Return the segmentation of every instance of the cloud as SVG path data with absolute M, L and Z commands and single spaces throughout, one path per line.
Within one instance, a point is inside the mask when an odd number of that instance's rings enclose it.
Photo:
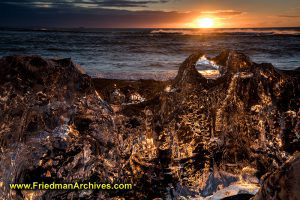
M 300 18 L 300 15 L 278 15 L 278 17 L 287 18 Z
M 63 0 L 59 1 L 39 0 L 2 0 L 0 4 L 8 4 L 19 5 L 35 7 L 62 7 L 60 6 L 67 7 L 73 6 L 76 7 L 112 7 L 110 8 L 116 7 L 120 8 L 121 7 L 147 7 L 149 4 L 166 3 L 170 0 L 116 0 Z
M 245 12 L 232 10 L 217 10 L 213 11 L 204 11 L 200 13 L 206 15 L 206 14 L 210 15 L 209 14 L 219 17 L 230 17 L 240 15 L 245 14 Z
M 63 0 L 59 1 L 37 0 L 26 0 L 22 1 L 18 0 L 5 0 L 0 2 L 0 26 L 27 27 L 61 27 L 72 28 L 76 27 L 105 28 L 141 28 L 145 27 L 150 28 L 159 28 L 163 27 L 168 28 L 189 26 L 197 18 L 208 15 L 212 15 L 217 19 L 227 19 L 244 14 L 244 12 L 233 10 L 220 10 L 197 12 L 196 11 L 190 12 L 169 11 L 151 10 L 151 4 L 155 3 L 159 5 L 171 0 L 131 0 L 133 1 L 125 0 Z M 117 6 L 122 2 L 124 6 Z M 149 6 L 148 8 L 143 9 L 143 6 Z M 137 10 L 135 6 L 140 7 Z
M 180 23 L 184 23 L 184 20 L 191 20 L 193 16 L 189 13 L 184 13 L 173 11 L 174 12 L 155 11 L 143 10 L 139 11 L 135 11 L 123 9 L 101 8 L 88 8 L 69 6 L 61 6 L 57 7 L 53 6 L 47 7 L 25 6 L 17 4 L 0 4 L 0 26 L 27 27 L 81 27 L 110 28 L 125 28 L 132 27 L 130 28 L 155 27 L 163 27 L 170 26 L 170 24 Z

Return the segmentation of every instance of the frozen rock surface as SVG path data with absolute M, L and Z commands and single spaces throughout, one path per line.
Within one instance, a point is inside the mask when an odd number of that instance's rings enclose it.
M 92 79 L 80 71 L 69 59 L 55 60 L 31 56 L 27 57 L 13 56 L 0 59 L 0 178 L 0 194 L 1 198 L 22 199 L 111 199 L 115 198 L 150 199 L 248 199 L 254 196 L 263 182 L 263 186 L 254 198 L 261 199 L 260 195 L 266 195 L 268 181 L 262 182 L 270 172 L 281 173 L 281 178 L 293 173 L 299 175 L 299 171 L 281 170 L 280 166 L 290 159 L 295 159 L 292 155 L 300 149 L 299 123 L 300 71 L 281 71 L 266 63 L 256 64 L 241 52 L 227 50 L 211 60 L 220 67 L 221 77 L 214 79 L 207 79 L 200 74 L 194 66 L 204 53 L 193 54 L 182 63 L 174 80 L 164 82 L 148 80 L 131 81 L 100 79 Z M 133 183 L 133 190 L 60 190 L 9 190 L 9 183 L 30 183 L 35 182 L 63 183 L 68 182 Z

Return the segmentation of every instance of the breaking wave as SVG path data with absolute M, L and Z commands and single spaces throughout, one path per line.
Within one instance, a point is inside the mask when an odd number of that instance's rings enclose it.
M 154 34 L 172 34 L 193 35 L 201 35 L 212 34 L 216 34 L 243 35 L 300 35 L 300 28 L 283 28 L 279 29 L 267 28 L 261 29 L 263 28 L 238 28 L 240 29 L 233 28 L 229 28 L 227 29 L 162 29 L 152 30 L 151 33 Z

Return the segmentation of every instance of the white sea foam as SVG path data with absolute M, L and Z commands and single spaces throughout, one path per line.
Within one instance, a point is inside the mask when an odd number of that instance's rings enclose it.
M 220 68 L 214 61 L 207 59 L 208 58 L 204 55 L 197 61 L 196 66 L 196 67 L 199 66 L 204 66 L 204 69 L 208 67 L 211 67 L 218 70 Z
M 138 80 L 143 79 L 145 80 L 150 79 L 163 81 L 170 80 L 175 78 L 177 74 L 177 70 L 169 70 L 169 71 L 149 72 L 106 72 L 100 72 L 93 75 L 93 77 L 98 78 L 114 79 L 127 80 Z

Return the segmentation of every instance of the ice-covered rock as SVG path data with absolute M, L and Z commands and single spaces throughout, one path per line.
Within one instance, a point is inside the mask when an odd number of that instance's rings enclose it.
M 222 75 L 215 79 L 207 79 L 196 70 L 196 64 L 204 54 L 200 52 L 192 55 L 180 66 L 177 77 L 170 81 L 138 80 L 140 81 L 93 79 L 84 74 L 68 59 L 57 60 L 40 58 L 35 56 L 13 56 L 0 59 L 0 181 L 0 194 L 2 198 L 23 199 L 64 199 L 73 198 L 100 199 L 119 198 L 152 199 L 179 199 L 215 199 L 229 197 L 247 199 L 254 195 L 266 174 L 276 170 L 291 157 L 293 153 L 300 150 L 299 125 L 300 113 L 299 109 L 300 97 L 299 71 L 281 71 L 266 63 L 258 64 L 253 62 L 245 55 L 236 51 L 224 51 L 219 56 L 210 59 L 220 68 Z M 90 182 L 133 183 L 133 190 L 95 190 L 41 191 L 9 190 L 9 183 L 29 183 L 34 181 L 55 182 Z M 262 188 L 258 195 L 265 194 Z M 285 187 L 294 189 L 287 184 Z

